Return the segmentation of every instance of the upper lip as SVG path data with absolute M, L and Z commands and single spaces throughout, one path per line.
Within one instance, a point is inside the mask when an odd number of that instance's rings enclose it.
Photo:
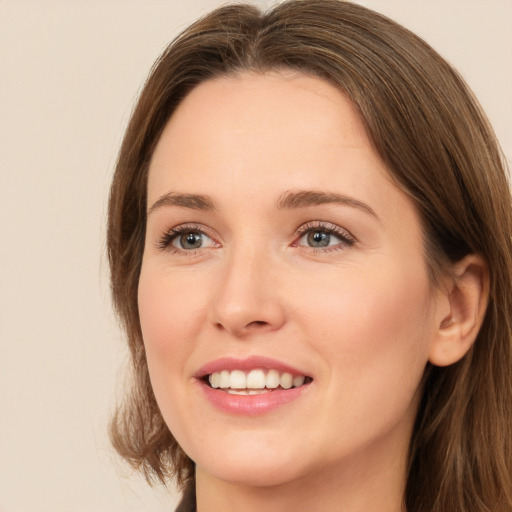
M 223 357 L 207 363 L 200 368 L 195 375 L 196 378 L 202 378 L 210 374 L 224 370 L 236 370 L 249 371 L 255 369 L 274 369 L 281 372 L 287 372 L 296 375 L 303 375 L 308 377 L 311 376 L 301 370 L 278 360 L 267 357 L 254 355 L 246 358 Z

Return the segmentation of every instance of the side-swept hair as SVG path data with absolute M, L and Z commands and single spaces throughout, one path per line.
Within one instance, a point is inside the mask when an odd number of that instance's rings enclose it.
M 149 162 L 163 129 L 179 103 L 197 84 L 213 78 L 241 73 L 291 69 L 321 78 L 338 87 L 356 106 L 372 142 L 398 187 L 411 197 L 421 217 L 429 273 L 433 286 L 450 264 L 471 253 L 482 255 L 490 271 L 490 300 L 482 328 L 471 351 L 458 363 L 444 368 L 426 366 L 422 397 L 410 446 L 405 505 L 409 512 L 492 512 L 512 510 L 512 213 L 510 191 L 503 159 L 495 135 L 473 95 L 459 75 L 424 41 L 389 19 L 363 7 L 339 0 L 290 0 L 265 13 L 249 5 L 239 4 L 219 8 L 192 25 L 171 43 L 154 66 L 137 103 L 123 141 L 111 189 L 108 223 L 108 248 L 114 304 L 126 330 L 135 377 L 133 389 L 112 420 L 111 437 L 118 452 L 151 480 L 153 476 L 163 481 L 174 475 L 180 484 L 193 479 L 194 463 L 185 455 L 163 421 L 151 388 L 138 315 L 137 294 L 146 222 L 146 188 Z

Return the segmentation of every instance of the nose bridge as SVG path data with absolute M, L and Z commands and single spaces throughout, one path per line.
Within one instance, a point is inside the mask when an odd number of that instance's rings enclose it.
M 254 331 L 271 330 L 279 328 L 284 320 L 284 314 L 283 305 L 279 299 L 276 260 L 270 252 L 269 247 L 263 247 L 254 241 L 246 239 L 235 243 L 227 250 L 222 269 L 218 276 L 216 290 L 211 307 L 212 321 L 216 327 L 224 329 L 236 335 L 244 335 Z

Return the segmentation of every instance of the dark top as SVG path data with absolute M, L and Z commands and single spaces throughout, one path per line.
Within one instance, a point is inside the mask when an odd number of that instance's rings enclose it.
M 175 512 L 196 512 L 196 500 L 195 485 L 190 485 L 185 488 L 182 499 Z

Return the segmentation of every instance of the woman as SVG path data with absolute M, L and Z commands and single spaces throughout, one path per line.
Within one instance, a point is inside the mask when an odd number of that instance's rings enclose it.
M 108 237 L 114 301 L 127 333 L 136 379 L 130 395 L 111 423 L 114 446 L 134 466 L 164 482 L 173 475 L 186 490 L 180 510 L 218 511 L 240 510 L 449 511 L 512 511 L 511 459 L 512 390 L 511 299 L 511 200 L 499 149 L 489 124 L 462 79 L 423 41 L 390 20 L 360 6 L 334 0 L 302 0 L 282 3 L 266 14 L 246 5 L 222 7 L 191 26 L 171 44 L 156 64 L 144 88 L 125 136 L 111 190 Z

